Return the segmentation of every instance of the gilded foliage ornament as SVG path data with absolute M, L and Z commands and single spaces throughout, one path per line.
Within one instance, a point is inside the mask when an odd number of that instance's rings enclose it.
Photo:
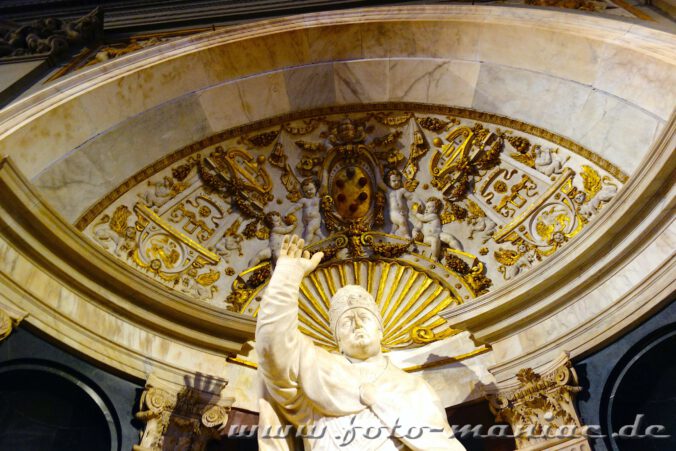
M 455 302 L 467 302 L 544 262 L 581 231 L 613 197 L 625 179 L 619 170 L 580 146 L 532 126 L 478 112 L 410 104 L 399 110 L 343 106 L 334 113 L 327 109 L 268 120 L 265 127 L 246 126 L 181 150 L 152 176 L 143 173 L 110 196 L 109 203 L 85 215 L 79 224 L 86 234 L 119 259 L 167 286 L 192 298 L 255 317 L 259 298 L 277 258 L 271 249 L 290 232 L 303 236 L 310 251 L 324 251 L 323 266 L 342 265 L 370 268 L 395 263 L 402 268 L 386 274 L 388 283 L 401 284 L 408 267 L 441 284 Z M 405 327 L 419 327 L 420 336 L 408 332 L 395 340 L 398 346 L 416 346 L 427 337 L 440 337 L 444 326 L 434 326 L 431 333 L 424 330 L 436 320 L 433 314 L 423 325 L 421 316 Z M 317 303 L 333 289 L 328 283 L 312 295 Z M 413 314 L 417 304 L 392 302 Z M 372 279 L 365 273 L 352 274 L 363 282 Z M 314 338 L 323 336 L 306 324 Z M 340 277 L 331 283 L 342 284 Z

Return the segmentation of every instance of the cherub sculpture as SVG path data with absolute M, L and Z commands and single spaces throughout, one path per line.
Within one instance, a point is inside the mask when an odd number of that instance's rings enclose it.
M 304 197 L 300 199 L 297 203 L 288 213 L 292 213 L 301 209 L 302 215 L 302 220 L 304 228 L 303 235 L 305 241 L 311 243 L 323 238 L 321 231 L 320 197 L 318 195 L 318 183 L 316 179 L 312 177 L 308 177 L 301 181 L 301 190 Z
M 412 200 L 412 194 L 405 189 L 402 182 L 402 175 L 400 171 L 396 170 L 390 170 L 385 175 L 385 179 L 387 184 L 391 189 L 388 194 L 389 217 L 392 224 L 392 234 L 406 238 L 410 238 L 410 234 L 408 222 L 409 211 L 408 202 Z

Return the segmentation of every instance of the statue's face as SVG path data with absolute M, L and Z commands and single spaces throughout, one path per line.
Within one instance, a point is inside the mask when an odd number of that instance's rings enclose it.
M 305 194 L 308 198 L 314 197 L 317 191 L 315 184 L 311 182 L 307 182 L 302 185 L 302 188 Z
M 434 201 L 430 201 L 428 200 L 425 204 L 425 213 L 436 213 L 437 211 L 437 203 Z
M 340 349 L 343 354 L 356 359 L 365 360 L 380 353 L 382 336 L 382 331 L 378 320 L 371 311 L 362 307 L 356 307 L 345 312 L 339 319 L 336 326 L 336 338 Z
M 389 184 L 392 189 L 397 189 L 401 187 L 401 176 L 399 173 L 395 172 L 391 172 L 389 175 Z

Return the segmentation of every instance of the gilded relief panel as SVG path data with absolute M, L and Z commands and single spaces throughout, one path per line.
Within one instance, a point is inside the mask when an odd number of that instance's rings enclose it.
M 464 304 L 543 263 L 580 232 L 613 197 L 627 177 L 615 167 L 577 144 L 538 128 L 512 120 L 473 111 L 413 104 L 395 105 L 348 106 L 276 118 L 223 133 L 178 151 L 134 176 L 83 215 L 77 225 L 86 235 L 119 259 L 165 285 L 196 300 L 256 317 L 261 292 L 267 283 L 280 241 L 289 233 L 303 236 L 309 250 L 326 253 L 321 266 L 301 287 L 301 323 L 304 332 L 325 348 L 335 346 L 328 325 L 328 300 L 338 287 L 350 282 L 363 285 L 375 296 L 385 320 L 385 343 L 391 349 L 419 346 L 453 334 L 437 313 L 452 304 Z

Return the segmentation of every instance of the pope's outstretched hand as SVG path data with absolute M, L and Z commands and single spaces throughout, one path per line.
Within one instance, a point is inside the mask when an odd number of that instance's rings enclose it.
M 280 248 L 278 261 L 289 259 L 295 259 L 297 265 L 303 269 L 305 275 L 310 274 L 318 265 L 320 263 L 323 256 L 323 252 L 319 252 L 312 254 L 308 251 L 303 249 L 305 244 L 304 240 L 295 235 L 288 236 L 287 234 L 284 238 Z

